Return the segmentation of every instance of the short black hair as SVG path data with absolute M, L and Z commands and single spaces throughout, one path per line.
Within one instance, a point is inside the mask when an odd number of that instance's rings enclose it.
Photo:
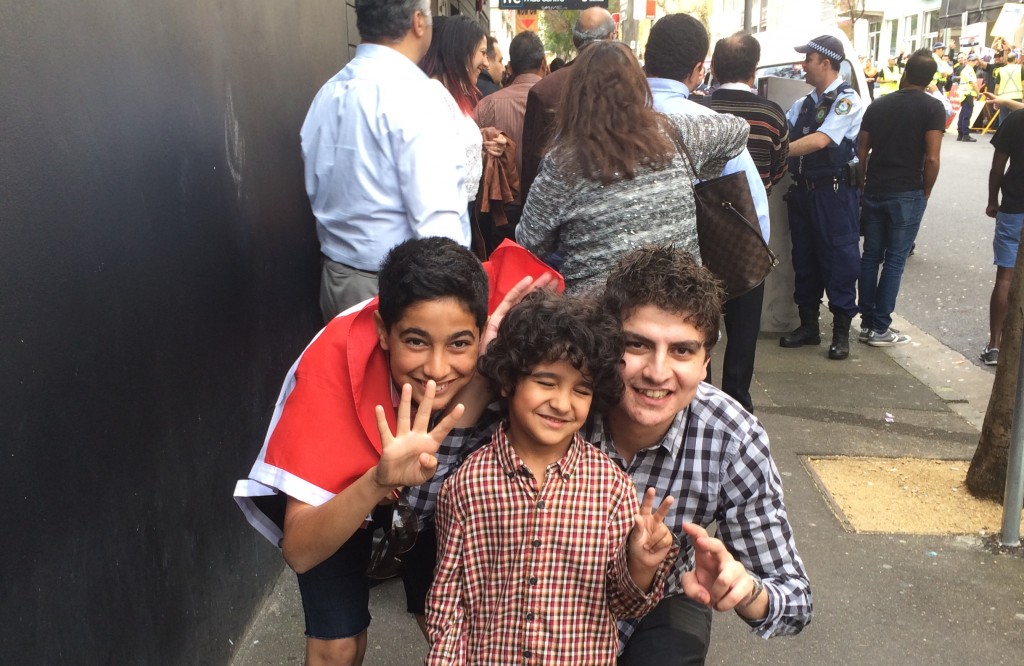
M 387 330 L 401 319 L 407 309 L 420 302 L 450 298 L 458 300 L 473 315 L 477 327 L 482 329 L 487 320 L 488 298 L 488 278 L 483 266 L 474 254 L 454 241 L 443 236 L 407 240 L 392 248 L 382 262 L 378 276 L 379 313 Z
M 488 59 L 492 59 L 495 54 L 495 47 L 497 40 L 493 35 L 487 35 L 486 40 L 486 54 Z
M 911 54 L 907 61 L 904 71 L 904 75 L 907 83 L 916 86 L 928 86 L 931 82 L 937 70 L 937 64 L 934 59 L 930 50 L 926 49 L 918 49 Z
M 516 35 L 511 41 L 509 48 L 509 64 L 514 75 L 541 69 L 543 65 L 545 56 L 544 46 L 539 36 L 531 31 L 525 31 Z
M 729 37 L 721 39 L 716 43 L 712 58 L 712 65 L 715 77 L 721 83 L 745 82 L 754 76 L 760 57 L 761 50 L 760 43 L 750 34 L 740 31 Z
M 618 369 L 625 349 L 617 322 L 605 313 L 593 296 L 564 296 L 541 289 L 531 293 L 509 311 L 500 324 L 497 336 L 479 362 L 479 372 L 489 380 L 493 389 L 508 395 L 514 394 L 517 383 L 529 375 L 537 365 L 565 360 L 587 377 L 593 389 L 591 410 L 601 412 L 617 404 L 625 388 Z
M 651 29 L 645 52 L 645 70 L 648 76 L 653 77 L 680 80 L 688 76 L 697 64 L 705 60 L 709 49 L 709 36 L 706 28 L 699 20 L 687 14 L 680 13 L 667 15 L 658 20 Z
M 645 245 L 624 255 L 609 275 L 602 296 L 603 308 L 621 324 L 638 308 L 650 305 L 670 313 L 681 315 L 704 335 L 704 348 L 710 352 L 718 340 L 724 293 L 722 285 L 709 269 L 702 266 L 687 252 L 669 245 Z
M 356 0 L 357 27 L 362 40 L 368 42 L 400 42 L 410 29 L 416 11 L 420 11 L 429 16 L 430 4 L 424 0 Z

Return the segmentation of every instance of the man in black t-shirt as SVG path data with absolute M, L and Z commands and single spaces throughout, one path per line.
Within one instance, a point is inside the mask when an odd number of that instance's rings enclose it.
M 1010 108 L 1002 108 L 1002 114 L 1009 113 L 992 140 L 992 144 L 995 149 L 989 176 L 989 194 L 985 214 L 996 219 L 995 233 L 993 242 L 994 262 L 997 268 L 996 279 L 990 302 L 990 339 L 980 357 L 986 365 L 997 365 L 1002 326 L 1008 305 L 1009 288 L 1013 277 L 1022 225 L 1024 221 L 1024 110 L 1017 110 L 1010 113 Z
M 892 316 L 906 260 L 918 232 L 927 202 L 939 170 L 939 156 L 946 115 L 942 104 L 925 91 L 938 68 L 929 51 L 923 49 L 913 53 L 908 60 L 901 89 L 878 99 L 865 110 L 857 147 L 861 182 L 865 184 L 861 201 L 861 227 L 864 237 L 858 305 L 861 316 L 861 330 L 859 340 L 873 346 L 890 346 L 909 342 L 910 338 L 891 328 Z

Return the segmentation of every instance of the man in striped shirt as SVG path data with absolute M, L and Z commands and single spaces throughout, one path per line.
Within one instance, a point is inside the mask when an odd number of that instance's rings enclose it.
M 789 133 L 785 113 L 778 104 L 755 94 L 753 90 L 756 69 L 760 56 L 760 44 L 755 38 L 743 31 L 717 41 L 712 58 L 712 69 L 715 76 L 722 85 L 703 101 L 714 110 L 744 118 L 750 125 L 750 132 L 747 146 L 767 192 L 782 178 L 786 171 L 789 151 Z

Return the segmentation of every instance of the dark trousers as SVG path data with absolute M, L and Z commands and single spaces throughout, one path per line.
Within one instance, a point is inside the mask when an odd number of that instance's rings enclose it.
M 973 113 L 974 103 L 974 96 L 968 96 L 961 103 L 958 120 L 958 136 L 966 136 L 970 134 L 970 120 Z
M 618 660 L 618 666 L 646 666 L 668 664 L 675 666 L 702 666 L 705 662 L 710 643 L 712 610 L 682 595 L 676 595 L 665 598 L 647 615 L 641 620 Z
M 491 213 L 480 213 L 478 218 L 488 257 L 505 239 L 515 241 L 515 230 L 522 215 L 523 207 L 516 204 L 508 204 L 505 208 L 507 224 L 500 226 L 496 226 Z
M 750 391 L 754 366 L 756 346 L 759 332 L 764 292 L 764 283 L 754 289 L 727 301 L 724 306 L 724 318 L 727 341 L 722 367 L 722 390 L 735 399 L 749 412 L 754 413 Z
M 828 295 L 830 311 L 852 317 L 857 314 L 856 287 L 860 271 L 858 192 L 844 183 L 827 183 L 813 189 L 797 186 L 792 187 L 787 194 L 790 227 L 793 250 L 792 259 L 795 276 L 794 301 L 799 306 L 818 308 L 824 293 Z

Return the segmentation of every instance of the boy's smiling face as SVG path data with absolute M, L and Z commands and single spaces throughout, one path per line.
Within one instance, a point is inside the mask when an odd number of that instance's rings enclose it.
M 518 381 L 514 393 L 508 397 L 509 425 L 509 441 L 520 456 L 527 455 L 553 457 L 552 463 L 563 455 L 573 436 L 582 426 L 588 415 L 592 400 L 592 387 L 589 379 L 564 359 L 553 363 L 542 363 L 533 367 L 531 373 Z
M 379 345 L 389 353 L 390 370 L 394 381 L 399 387 L 406 383 L 412 386 L 414 403 L 421 403 L 428 380 L 435 380 L 437 387 L 432 409 L 445 409 L 460 389 L 468 383 L 475 371 L 481 330 L 476 326 L 474 315 L 457 299 L 451 297 L 419 302 L 409 306 L 388 331 L 379 316 L 375 314 Z

